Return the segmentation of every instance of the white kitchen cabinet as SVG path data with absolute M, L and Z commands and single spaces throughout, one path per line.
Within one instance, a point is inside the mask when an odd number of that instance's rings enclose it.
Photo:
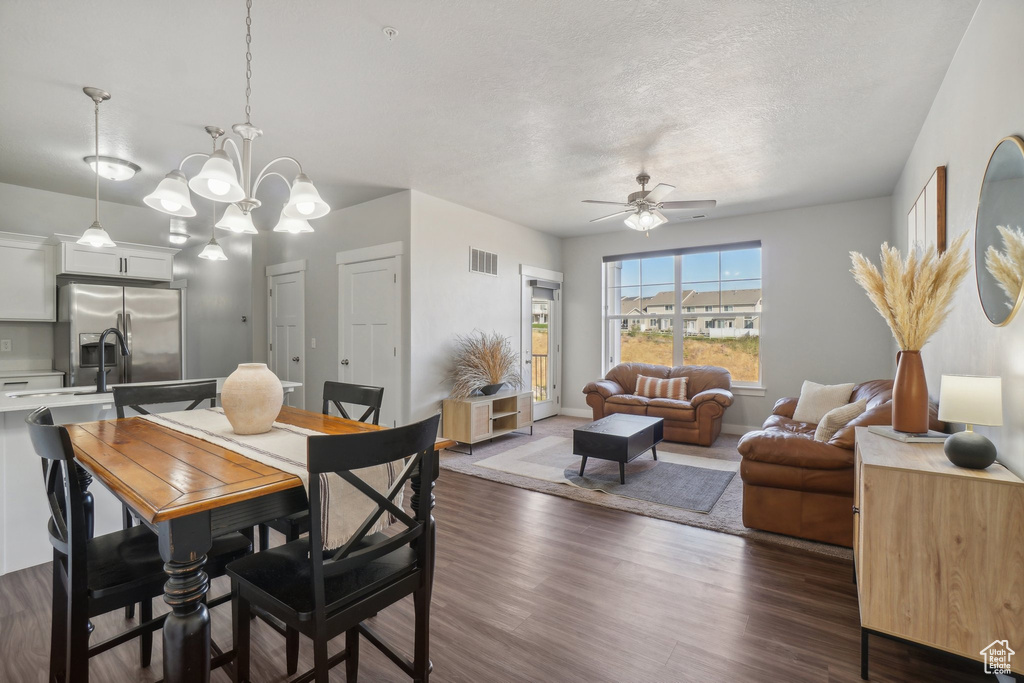
M 61 251 L 60 274 L 85 275 L 154 281 L 171 281 L 173 277 L 173 256 L 178 250 L 173 248 L 123 243 L 115 247 L 107 248 L 100 248 L 77 244 L 71 236 L 57 235 L 62 240 Z
M 13 392 L 38 391 L 63 388 L 63 373 L 53 373 L 41 374 L 35 373 L 22 376 L 18 375 L 0 375 L 0 389 L 3 395 Z
M 56 321 L 56 273 L 54 245 L 48 243 L 48 238 L 0 232 L 0 320 L 13 321 Z

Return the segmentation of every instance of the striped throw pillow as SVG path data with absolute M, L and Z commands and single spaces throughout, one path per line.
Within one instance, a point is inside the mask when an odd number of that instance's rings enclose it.
M 834 409 L 825 414 L 817 426 L 814 436 L 814 441 L 827 442 L 841 429 L 854 419 L 858 417 L 866 411 L 867 399 L 862 399 Z
M 635 394 L 648 398 L 665 398 L 679 400 L 686 400 L 686 387 L 688 378 L 684 377 L 662 379 L 638 375 Z

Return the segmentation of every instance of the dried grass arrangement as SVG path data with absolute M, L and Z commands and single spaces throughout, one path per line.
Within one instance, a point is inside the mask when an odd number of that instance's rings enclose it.
M 996 280 L 1008 298 L 1007 306 L 1013 309 L 1024 283 L 1024 232 L 1020 227 L 1014 228 L 1007 226 L 996 226 L 1003 240 L 1003 250 L 999 250 L 994 246 L 989 246 L 986 251 L 985 258 L 986 269 Z
M 485 386 L 503 383 L 517 389 L 522 387 L 523 383 L 520 371 L 520 357 L 518 352 L 514 350 L 511 340 L 496 332 L 486 333 L 476 330 L 471 334 L 456 336 L 454 342 L 455 350 L 452 360 L 452 366 L 447 378 L 454 384 L 450 395 L 454 398 L 465 398 Z
M 954 293 L 970 270 L 966 244 L 967 232 L 956 238 L 944 253 L 938 254 L 931 248 L 920 254 L 913 250 L 904 261 L 898 249 L 885 243 L 881 247 L 881 271 L 859 252 L 851 252 L 853 278 L 863 287 L 869 298 L 888 325 L 902 351 L 919 351 L 941 326 L 950 310 Z

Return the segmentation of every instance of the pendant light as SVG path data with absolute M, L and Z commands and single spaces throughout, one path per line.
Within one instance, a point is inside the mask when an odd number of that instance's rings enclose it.
M 218 142 L 225 131 L 217 126 L 207 126 L 206 131 L 213 139 L 213 151 L 209 153 L 196 153 L 185 156 L 178 169 L 169 173 L 153 192 L 144 199 L 145 203 L 156 210 L 173 215 L 187 217 L 196 215 L 191 205 L 190 191 L 204 198 L 230 205 L 215 227 L 250 234 L 257 233 L 250 213 L 262 205 L 255 195 L 261 183 L 270 176 L 277 176 L 290 187 L 289 198 L 283 209 L 284 217 L 304 222 L 304 226 L 286 232 L 307 232 L 312 230 L 306 221 L 325 216 L 331 208 L 321 197 L 299 162 L 293 157 L 283 156 L 273 159 L 254 177 L 252 171 L 252 143 L 263 134 L 262 130 L 251 123 L 251 107 L 250 103 L 252 66 L 251 41 L 251 16 L 252 0 L 246 0 L 246 57 L 245 122 L 232 125 L 232 131 L 240 138 L 241 146 L 229 136 Z M 182 169 L 185 163 L 195 157 L 206 158 L 198 174 L 187 180 Z M 279 172 L 269 169 L 281 161 L 297 166 L 297 173 L 291 182 Z
M 177 245 L 185 244 L 189 238 L 186 221 L 180 218 L 174 217 L 170 218 L 169 235 L 169 243 Z
M 215 237 L 215 229 L 211 225 L 211 238 L 202 251 L 198 256 L 201 259 L 217 261 L 224 261 L 228 259 L 222 248 L 218 243 Z M 212 209 L 213 218 L 215 218 L 216 204 L 212 204 L 213 210 Z
M 99 165 L 95 165 L 95 216 L 93 224 L 87 229 L 77 243 L 94 247 L 115 247 L 116 245 L 101 225 L 99 219 Z M 83 91 L 94 103 L 95 137 L 95 156 L 99 158 L 99 105 L 101 101 L 109 100 L 111 96 L 108 92 L 92 87 L 84 87 Z

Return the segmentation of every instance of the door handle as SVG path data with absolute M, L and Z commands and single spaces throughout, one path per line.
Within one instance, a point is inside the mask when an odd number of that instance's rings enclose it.
M 341 365 L 345 365 L 345 366 L 349 365 L 349 359 L 345 358 L 347 359 L 342 359 L 340 362 Z
M 126 373 L 125 381 L 129 383 L 133 381 L 132 376 L 132 335 L 131 314 L 126 312 L 125 317 L 125 339 L 128 350 L 128 356 L 124 357 Z
M 300 361 L 300 357 L 299 356 L 295 356 L 290 359 L 294 362 L 298 362 Z

